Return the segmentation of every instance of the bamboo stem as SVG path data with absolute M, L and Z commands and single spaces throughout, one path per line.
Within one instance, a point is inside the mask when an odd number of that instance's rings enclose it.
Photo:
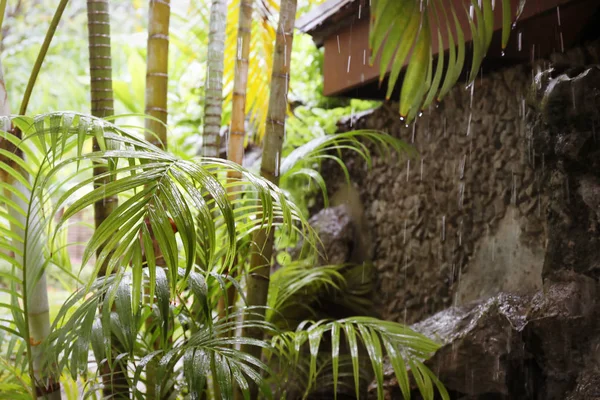
M 146 119 L 145 128 L 146 128 L 145 137 L 152 144 L 162 149 L 167 149 L 167 130 L 166 126 L 168 117 L 167 103 L 168 85 L 168 58 L 170 11 L 170 0 L 150 0 L 149 8 L 147 54 L 146 93 L 146 107 L 145 112 L 153 119 Z M 157 393 L 155 383 L 164 378 L 158 376 L 158 359 L 154 358 L 146 367 L 146 379 L 149 384 L 147 385 L 146 398 L 150 400 L 162 398 L 161 393 Z M 151 331 L 152 321 L 147 319 L 145 327 Z M 154 348 L 159 350 L 160 344 L 156 341 Z M 163 398 L 168 398 L 171 393 L 166 393 Z M 160 263 L 157 262 L 156 267 L 161 268 Z M 160 253 L 156 253 L 157 258 Z
M 207 62 L 208 66 L 206 74 L 205 85 L 205 99 L 202 155 L 208 157 L 219 157 L 220 141 L 220 132 L 222 120 L 223 87 L 223 76 L 225 43 L 226 21 L 227 7 L 226 0 L 212 0 L 209 31 L 209 40 L 207 54 Z
M 242 0 L 240 6 L 237 39 L 237 53 L 235 68 L 232 113 L 232 119 L 228 145 L 228 159 L 242 165 L 243 160 L 245 131 L 246 101 L 246 97 L 249 63 L 253 6 L 253 0 Z M 231 179 L 240 179 L 241 175 L 237 172 L 231 171 L 228 175 Z
M 285 128 L 291 57 L 297 0 L 282 0 L 275 47 L 268 114 L 271 118 L 267 119 L 261 166 L 261 175 L 275 184 L 279 183 L 279 168 Z M 261 307 L 253 310 L 253 313 L 245 316 L 246 321 L 259 319 L 264 319 L 270 280 L 271 260 L 273 254 L 274 228 L 262 229 L 256 232 L 253 237 L 253 251 L 250 270 L 247 280 L 247 302 L 249 307 Z M 263 339 L 263 330 L 255 328 L 246 328 L 241 336 Z M 261 347 L 243 345 L 241 350 L 258 358 L 261 358 Z M 256 398 L 257 389 L 254 384 L 251 388 L 250 398 Z
M 108 0 L 87 0 L 90 76 L 91 114 L 102 119 L 114 114 L 114 105 L 112 83 L 112 69 L 110 23 L 110 14 Z M 113 356 L 102 363 L 100 367 L 103 385 L 102 391 L 105 398 L 129 398 L 129 385 L 127 379 L 127 359 L 122 357 L 118 363 L 114 363 Z M 118 206 L 118 196 L 110 196 L 94 203 L 94 211 L 95 227 L 98 228 Z M 93 174 L 97 176 L 105 174 L 108 170 L 104 163 L 94 163 Z M 113 180 L 110 176 L 94 180 L 94 189 L 105 186 Z M 123 353 L 123 348 L 114 337 L 112 342 L 113 350 L 110 354 L 118 354 Z M 100 277 L 112 272 L 107 270 L 107 261 L 101 266 L 98 275 Z M 98 141 L 94 137 L 93 142 L 93 152 L 101 151 Z M 102 247 L 97 250 L 97 256 L 102 252 Z
M 149 5 L 148 35 L 147 50 L 146 101 L 145 113 L 155 119 L 145 119 L 146 139 L 156 146 L 162 149 L 167 149 L 167 131 L 166 127 L 168 114 L 167 107 L 168 77 L 169 28 L 170 14 L 170 0 L 150 0 Z

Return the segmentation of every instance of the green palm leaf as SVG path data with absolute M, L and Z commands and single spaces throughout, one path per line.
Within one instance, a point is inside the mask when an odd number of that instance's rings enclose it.
M 465 59 L 464 29 L 469 29 L 472 39 L 472 59 L 467 83 L 471 84 L 477 75 L 481 64 L 489 48 L 494 30 L 494 13 L 499 11 L 500 6 L 494 9 L 494 0 L 470 0 L 463 3 L 462 9 L 456 10 L 452 1 L 435 0 L 427 2 L 417 2 L 406 0 L 372 0 L 371 5 L 371 25 L 369 42 L 372 52 L 371 63 L 380 54 L 380 81 L 390 70 L 387 96 L 389 100 L 407 60 L 407 67 L 402 83 L 400 103 L 400 113 L 409 123 L 421 109 L 427 107 L 434 99 L 441 100 L 458 80 L 461 74 Z M 518 10 L 512 10 L 510 0 L 502 0 L 502 48 L 507 45 L 513 20 L 518 17 L 525 0 L 521 0 Z M 431 71 L 433 58 L 432 37 L 438 38 L 438 60 L 435 71 Z M 444 65 L 444 51 L 447 47 L 449 54 L 448 64 Z M 467 21 L 465 27 L 460 21 Z M 458 18 L 457 14 L 462 14 L 463 18 Z M 445 25 L 446 31 L 441 30 Z
M 411 373 L 422 396 L 428 400 L 433 400 L 436 389 L 443 399 L 449 399 L 447 391 L 422 361 L 430 357 L 440 346 L 428 338 L 403 325 L 394 322 L 384 321 L 369 317 L 353 317 L 335 321 L 307 321 L 299 325 L 296 331 L 284 333 L 274 337 L 272 341 L 273 345 L 280 353 L 289 357 L 291 362 L 296 362 L 300 358 L 303 347 L 308 346 L 310 363 L 305 396 L 314 388 L 317 376 L 317 365 L 320 344 L 325 341 L 325 335 L 331 344 L 332 378 L 339 376 L 339 348 L 341 342 L 348 348 L 354 377 L 354 384 L 357 398 L 360 398 L 360 379 L 361 349 L 365 349 L 376 379 L 378 398 L 383 400 L 383 358 L 386 354 L 391 360 L 401 390 L 405 398 L 409 398 L 410 388 L 406 365 L 411 366 Z

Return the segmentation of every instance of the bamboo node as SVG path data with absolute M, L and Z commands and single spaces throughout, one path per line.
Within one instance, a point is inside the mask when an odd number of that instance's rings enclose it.
M 168 0 L 150 0 L 150 4 L 155 3 L 164 5 L 170 8 L 170 1 Z
M 285 122 L 277 119 L 272 119 L 274 118 L 267 117 L 266 120 L 267 123 L 270 123 L 282 126 L 285 126 Z
M 157 33 L 155 34 L 149 35 L 149 39 L 157 39 L 164 40 L 168 41 L 169 40 L 169 36 L 165 34 Z

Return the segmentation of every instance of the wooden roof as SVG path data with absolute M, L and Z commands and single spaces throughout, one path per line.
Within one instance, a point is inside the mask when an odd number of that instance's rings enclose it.
M 379 64 L 377 58 L 373 66 L 369 65 L 370 50 L 368 45 L 369 25 L 369 0 L 329 0 L 298 19 L 296 26 L 300 31 L 310 34 L 318 46 L 324 47 L 325 56 L 324 65 L 324 95 L 362 98 L 383 99 L 386 85 L 378 86 Z M 592 39 L 600 36 L 600 0 L 527 0 L 523 12 L 512 33 L 510 41 L 504 53 L 501 52 L 500 44 L 501 28 L 501 13 L 496 13 L 494 37 L 483 66 L 486 71 L 520 63 L 524 63 L 547 56 L 550 52 L 561 51 L 574 47 L 584 39 Z M 471 0 L 443 0 L 453 2 L 457 10 Z M 466 41 L 471 41 L 471 31 L 467 28 L 464 32 Z M 433 49 L 437 53 L 437 36 L 433 35 Z M 465 14 L 459 13 L 459 19 L 463 19 L 463 26 L 467 26 Z M 517 9 L 519 0 L 511 0 L 513 10 Z M 442 32 L 446 31 L 444 27 L 440 27 Z M 447 42 L 443 48 L 448 49 Z
M 351 23 L 352 17 L 362 6 L 363 0 L 330 0 L 314 8 L 309 12 L 303 15 L 297 20 L 296 27 L 302 32 L 310 34 L 318 46 L 322 46 L 324 38 L 338 30 L 346 25 Z

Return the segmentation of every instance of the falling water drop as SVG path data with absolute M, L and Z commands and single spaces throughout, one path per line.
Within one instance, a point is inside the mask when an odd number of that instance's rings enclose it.
M 424 158 L 421 159 L 420 172 L 420 181 L 424 180 L 423 179 L 424 163 Z
M 501 56 L 504 57 L 505 56 L 505 52 L 503 49 L 501 52 Z
M 444 242 L 446 237 L 446 218 L 445 214 L 442 218 L 442 242 Z
M 410 160 L 408 160 L 407 163 L 407 169 L 406 178 L 407 182 L 409 181 L 410 169 Z
M 522 31 L 519 31 L 518 36 L 518 51 L 521 52 L 522 50 Z
M 351 58 L 351 56 L 348 56 L 347 72 L 348 73 L 350 72 Z

